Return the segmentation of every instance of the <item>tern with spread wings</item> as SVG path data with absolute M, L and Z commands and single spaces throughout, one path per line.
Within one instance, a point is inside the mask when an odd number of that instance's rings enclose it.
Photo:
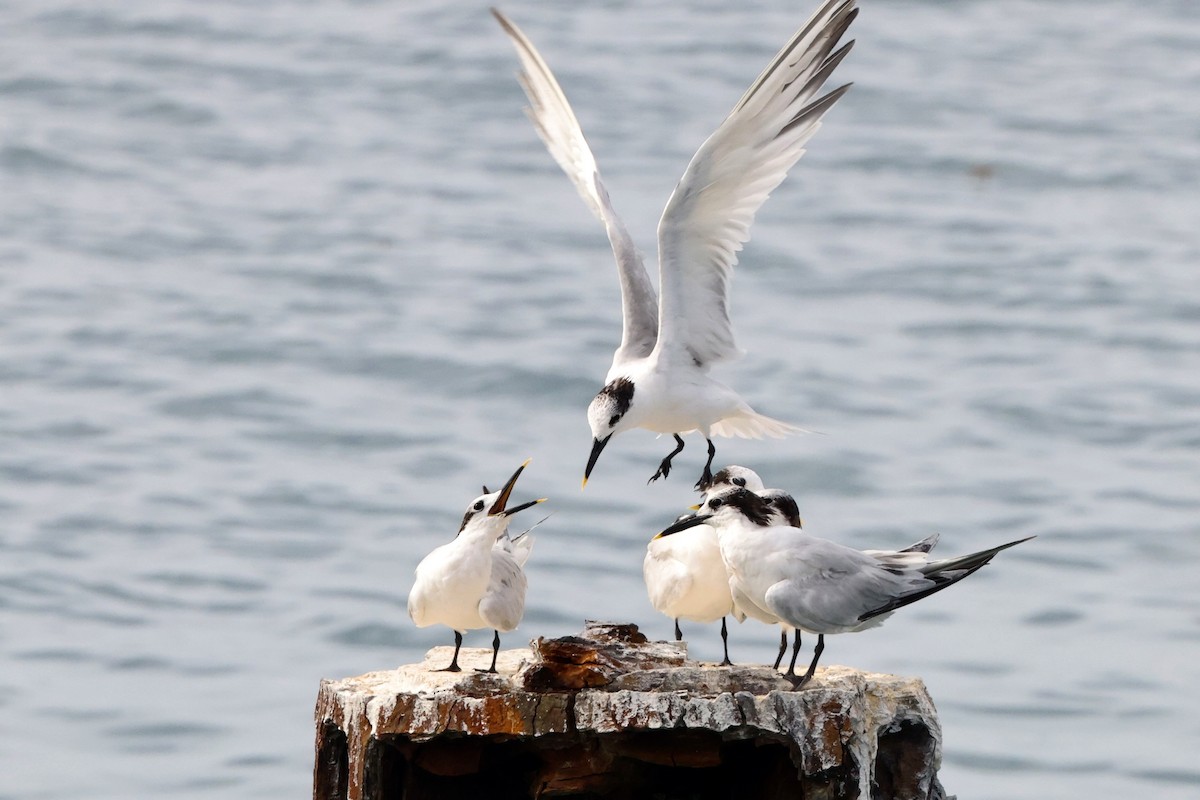
M 681 434 L 698 430 L 706 439 L 709 455 L 697 487 L 705 489 L 712 480 L 713 436 L 754 438 L 787 436 L 802 429 L 755 412 L 734 390 L 708 376 L 711 366 L 739 356 L 728 311 L 731 274 L 757 211 L 801 156 L 825 114 L 849 88 L 848 84 L 820 96 L 823 85 L 854 44 L 838 45 L 857 13 L 855 0 L 828 0 L 780 51 L 693 158 L 668 201 L 658 228 L 660 290 L 658 296 L 626 228 L 614 211 L 591 152 L 568 101 L 544 60 L 523 33 L 499 11 L 492 11 L 516 47 L 523 69 L 519 79 L 531 104 L 528 113 L 546 146 L 606 229 L 617 262 L 623 305 L 623 335 L 602 389 L 590 403 L 587 417 L 594 441 L 582 481 L 587 482 L 603 449 L 615 434 L 637 427 L 674 436 L 676 447 L 662 461 L 650 481 L 669 475 L 672 459 L 685 447 Z

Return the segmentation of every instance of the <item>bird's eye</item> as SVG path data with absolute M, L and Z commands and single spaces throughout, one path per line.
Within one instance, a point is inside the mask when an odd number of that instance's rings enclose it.
M 742 477 L 732 478 L 732 483 L 737 486 L 742 487 L 746 487 L 746 479 Z
M 473 510 L 477 511 L 481 511 L 484 507 L 485 503 L 481 500 L 474 503 Z
M 719 498 L 715 498 L 708 503 L 710 509 L 716 509 L 723 505 L 723 500 Z
M 620 414 L 614 414 L 610 419 L 608 423 L 608 427 L 614 427 L 620 418 Z

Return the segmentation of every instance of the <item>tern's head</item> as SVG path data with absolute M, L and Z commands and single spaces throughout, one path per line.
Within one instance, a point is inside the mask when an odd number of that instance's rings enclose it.
M 585 471 L 583 482 L 585 486 L 601 452 L 614 434 L 633 426 L 626 417 L 632 403 L 635 389 L 633 382 L 623 377 L 614 380 L 604 387 L 591 402 L 588 408 L 588 421 L 593 437 L 593 445 Z
M 764 489 L 764 485 L 757 473 L 750 469 L 739 465 L 728 465 L 714 474 L 711 481 L 706 485 L 697 487 L 704 494 L 700 503 L 691 507 L 694 511 L 699 510 L 707 498 L 712 497 L 730 488 L 744 488 L 752 492 L 761 493 Z
M 707 497 L 695 515 L 685 515 L 659 533 L 659 537 L 671 535 L 698 525 L 709 523 L 718 528 L 741 523 L 746 523 L 762 527 L 766 527 L 776 524 L 778 519 L 771 505 L 753 492 L 739 487 L 726 489 Z
M 791 495 L 779 489 L 766 489 L 758 492 L 760 498 L 767 503 L 776 516 L 775 524 L 786 525 L 802 529 L 802 522 L 797 503 Z
M 488 492 L 487 487 L 483 487 L 485 493 L 473 501 L 466 509 L 459 531 L 459 535 L 470 527 L 473 531 L 477 529 L 490 531 L 496 538 L 504 533 L 508 525 L 508 517 L 520 511 L 545 501 L 545 497 L 512 507 L 506 507 L 518 478 L 530 460 L 526 460 L 512 475 L 500 491 Z
M 729 465 L 714 474 L 708 489 L 708 494 L 713 495 L 728 487 L 740 487 L 756 493 L 762 492 L 765 487 L 763 482 L 756 472 L 748 468 L 737 465 Z

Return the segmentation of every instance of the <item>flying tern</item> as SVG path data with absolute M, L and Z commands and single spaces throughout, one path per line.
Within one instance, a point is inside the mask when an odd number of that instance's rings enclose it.
M 495 672 L 500 641 L 499 632 L 515 630 L 523 615 L 527 581 L 522 568 L 531 546 L 531 536 L 508 538 L 509 519 L 513 514 L 542 502 L 543 498 L 507 508 L 507 503 L 518 478 L 529 461 L 525 461 L 500 490 L 477 497 L 467 508 L 458 533 L 452 541 L 435 548 L 416 567 L 416 580 L 408 598 L 408 613 L 418 628 L 443 623 L 455 632 L 455 651 L 450 665 L 441 671 L 459 672 L 458 657 L 465 631 L 482 628 L 494 628 L 493 656 L 489 672 Z
M 855 0 L 827 0 L 775 56 L 712 135 L 698 149 L 670 197 L 658 226 L 659 292 L 657 297 L 640 255 L 610 201 L 592 153 L 562 89 L 529 39 L 497 9 L 493 13 L 516 47 L 523 69 L 518 78 L 530 102 L 528 113 L 540 137 L 587 204 L 604 225 L 617 263 L 623 310 L 623 333 L 602 389 L 589 404 L 587 416 L 593 440 L 582 483 L 585 487 L 602 451 L 614 435 L 637 427 L 673 436 L 677 446 L 662 461 L 650 481 L 669 475 L 673 458 L 685 447 L 681 434 L 697 431 L 706 438 L 708 455 L 697 489 L 709 485 L 715 448 L 711 437 L 780 438 L 803 429 L 757 413 L 732 389 L 708 376 L 712 365 L 739 357 L 729 314 L 730 280 L 756 212 L 801 156 L 825 114 L 849 88 L 849 83 L 820 96 L 823 85 L 854 44 L 838 45 L 857 13 Z
M 923 546 L 937 541 L 925 540 L 904 551 L 861 551 L 827 540 L 816 538 L 800 529 L 773 524 L 774 515 L 764 500 L 746 489 L 733 488 L 706 499 L 700 513 L 669 526 L 659 536 L 672 536 L 697 525 L 710 524 L 716 529 L 722 556 L 728 570 L 735 603 L 751 617 L 781 620 L 799 630 L 818 633 L 818 641 L 811 664 L 803 677 L 790 676 L 796 689 L 811 679 L 824 648 L 824 635 L 860 631 L 880 625 L 895 610 L 955 584 L 987 564 L 999 552 L 1034 537 L 1030 537 L 962 556 L 932 561 Z

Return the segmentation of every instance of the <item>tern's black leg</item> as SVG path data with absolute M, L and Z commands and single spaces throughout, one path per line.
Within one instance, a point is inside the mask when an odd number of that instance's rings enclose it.
M 801 643 L 801 639 L 800 628 L 794 629 L 794 639 L 791 658 L 788 670 L 784 675 L 794 681 L 795 677 L 794 667 L 796 662 Z
M 672 459 L 684 449 L 684 440 L 677 434 L 673 434 L 677 447 L 663 459 L 657 471 L 648 481 L 648 483 L 652 482 L 661 477 L 664 478 L 668 477 L 671 467 Z
M 677 617 L 674 622 L 675 627 L 674 628 L 675 637 L 676 641 L 682 641 L 682 633 L 679 625 Z
M 711 470 L 712 463 L 715 455 L 715 446 L 711 439 L 707 439 L 708 457 L 700 480 L 695 484 L 695 488 L 700 491 L 706 491 L 712 483 L 713 477 Z
M 793 686 L 795 690 L 806 684 L 811 679 L 815 672 L 816 667 L 824 648 L 823 634 L 818 634 L 818 642 L 814 652 L 814 656 L 806 673 L 797 683 L 793 676 Z
M 497 673 L 496 665 L 500 641 L 499 632 L 494 630 L 493 649 L 493 656 L 490 668 L 485 672 L 492 673 Z
M 436 671 L 459 672 L 461 669 L 457 661 L 463 638 L 461 633 L 455 630 L 455 652 L 451 663 L 448 667 Z
M 723 666 L 733 666 L 728 654 L 727 631 L 726 619 L 722 616 L 721 636 L 722 636 L 724 651 L 724 659 L 720 665 Z
M 777 657 L 774 663 L 773 668 L 777 670 L 780 665 L 787 648 L 787 634 L 786 629 L 781 629 L 781 642 Z

